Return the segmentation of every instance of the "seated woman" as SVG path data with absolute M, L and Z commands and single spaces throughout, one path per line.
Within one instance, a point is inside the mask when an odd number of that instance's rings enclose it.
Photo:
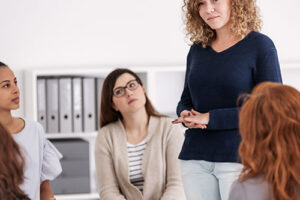
M 180 174 L 180 167 L 178 157 L 184 138 L 183 132 L 179 126 L 171 123 L 171 119 L 156 112 L 146 94 L 146 92 L 140 78 L 133 72 L 127 69 L 116 69 L 107 76 L 103 84 L 101 101 L 100 130 L 96 140 L 95 153 L 96 167 L 99 191 L 101 200 L 160 200 L 172 199 L 184 200 L 185 197 Z
M 20 151 L 19 147 L 12 137 L 10 133 L 7 132 L 1 124 L 0 125 L 0 182 L 0 199 L 11 200 L 29 200 L 28 196 L 21 190 L 19 186 L 23 183 L 24 177 L 24 159 Z
M 241 109 L 239 119 L 239 126 L 242 139 L 239 149 L 239 153 L 244 167 L 239 179 L 232 186 L 229 200 L 267 200 L 271 199 L 276 200 L 300 200 L 300 104 L 300 92 L 291 87 L 277 83 L 266 82 L 255 87 L 251 95 L 246 95 L 246 100 Z

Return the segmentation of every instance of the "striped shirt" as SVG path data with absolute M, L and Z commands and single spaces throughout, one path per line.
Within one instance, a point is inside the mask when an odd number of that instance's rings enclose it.
M 129 170 L 130 182 L 135 186 L 142 192 L 143 192 L 144 178 L 142 172 L 142 160 L 144 151 L 146 147 L 147 141 L 145 138 L 143 141 L 138 144 L 134 145 L 127 143 L 128 158 L 129 164 Z

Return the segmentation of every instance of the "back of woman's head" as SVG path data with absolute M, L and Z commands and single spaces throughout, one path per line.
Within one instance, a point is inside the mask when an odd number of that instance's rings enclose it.
M 293 200 L 300 199 L 299 195 L 300 173 L 299 167 L 300 165 L 300 92 L 289 86 L 277 83 L 265 82 L 255 87 L 251 95 L 247 95 L 247 100 L 242 106 L 240 113 L 239 123 L 239 127 L 242 138 L 239 151 L 244 167 L 243 171 L 240 177 L 242 181 L 261 174 L 267 182 L 271 184 L 273 198 L 283 200 Z
M 29 199 L 25 193 L 20 189 L 19 185 L 23 183 L 24 176 L 23 175 L 24 160 L 22 156 L 19 148 L 17 144 L 11 136 L 0 123 L 0 181 L 0 199 L 11 200 L 25 200 Z
M 256 4 L 256 0 L 230 0 L 231 6 L 231 30 L 236 36 L 245 37 L 249 31 L 260 31 L 262 22 L 259 13 L 259 9 Z M 216 32 L 208 26 L 200 16 L 199 13 L 199 4 L 201 0 L 184 0 L 184 3 L 182 9 L 184 13 L 184 21 L 186 25 L 186 34 L 189 39 L 192 43 L 201 43 L 205 47 L 211 43 L 216 37 Z
M 142 80 L 141 80 L 137 74 L 130 70 L 125 68 L 118 68 L 114 70 L 105 78 L 102 88 L 101 99 L 100 121 L 100 127 L 102 127 L 110 123 L 119 120 L 117 119 L 122 119 L 122 117 L 121 113 L 113 108 L 113 104 L 112 100 L 113 96 L 113 90 L 116 82 L 119 77 L 124 74 L 127 73 L 133 76 L 140 85 L 143 86 Z M 145 92 L 146 102 L 145 107 L 148 115 L 151 116 L 163 117 L 164 115 L 159 114 L 154 108 L 146 93 Z

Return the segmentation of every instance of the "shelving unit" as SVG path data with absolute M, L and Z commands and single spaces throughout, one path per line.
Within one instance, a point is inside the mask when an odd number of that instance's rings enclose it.
M 147 94 L 154 106 L 159 112 L 175 117 L 176 106 L 179 100 L 183 88 L 185 72 L 185 66 L 149 66 L 145 67 L 126 67 L 137 73 L 142 80 L 147 92 Z M 38 121 L 37 112 L 37 78 L 44 76 L 85 76 L 104 77 L 116 67 L 108 67 L 86 68 L 82 68 L 73 68 L 47 69 L 29 70 L 25 72 L 25 117 L 30 120 Z M 90 193 L 84 194 L 72 194 L 56 195 L 56 200 L 80 200 L 93 200 L 100 199 L 97 192 L 96 173 L 94 159 L 94 145 L 97 132 L 83 132 L 81 133 L 56 133 L 46 134 L 47 138 L 52 140 L 69 139 L 74 139 L 79 138 L 89 142 L 90 174 Z
M 57 200 L 99 200 L 99 196 L 98 193 L 91 193 L 89 194 L 77 194 L 61 195 L 57 195 L 55 196 Z

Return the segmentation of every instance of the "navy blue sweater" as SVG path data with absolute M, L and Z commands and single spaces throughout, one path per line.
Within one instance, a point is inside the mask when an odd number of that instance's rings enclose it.
M 187 67 L 184 88 L 180 101 L 177 107 L 177 111 L 178 117 L 183 110 L 191 110 L 192 108 L 199 112 L 204 113 L 209 112 L 209 123 L 206 129 L 186 129 L 186 137 L 179 158 L 183 160 L 204 160 L 214 162 L 238 162 L 238 148 L 240 141 L 240 136 L 238 130 L 238 110 L 236 101 L 239 95 L 243 93 L 250 93 L 254 86 L 263 81 L 267 81 L 282 82 L 281 73 L 276 49 L 272 41 L 266 36 L 257 32 L 251 32 L 243 39 L 233 46 L 219 53 L 213 50 L 210 46 L 203 48 L 201 44 L 194 44 L 190 49 L 187 59 Z

